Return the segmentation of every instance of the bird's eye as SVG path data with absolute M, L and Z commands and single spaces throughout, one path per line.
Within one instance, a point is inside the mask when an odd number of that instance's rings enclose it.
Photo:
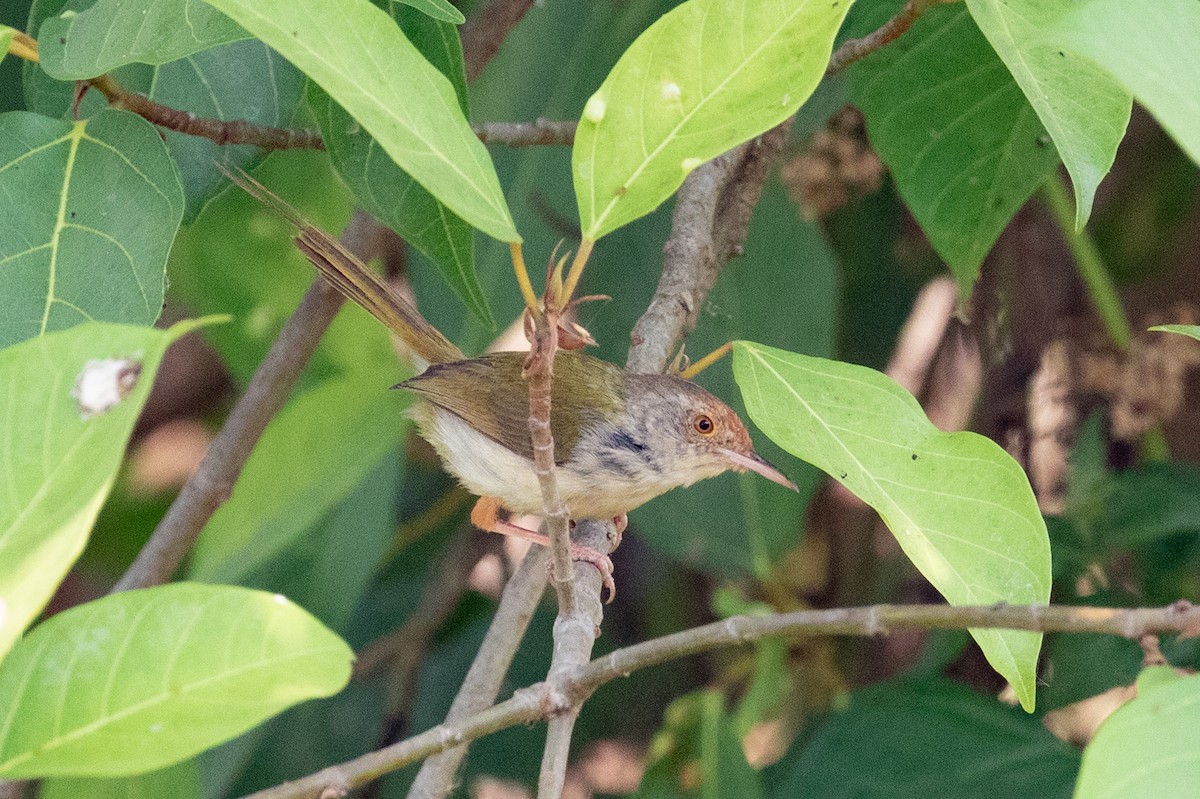
M 702 435 L 707 436 L 712 435 L 715 430 L 715 425 L 713 421 L 708 415 L 700 414 L 693 418 L 693 427 L 696 432 Z

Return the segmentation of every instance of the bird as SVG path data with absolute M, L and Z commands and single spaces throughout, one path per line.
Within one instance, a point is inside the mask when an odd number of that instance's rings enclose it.
M 628 512 L 664 493 L 728 471 L 753 472 L 794 491 L 797 486 L 755 451 L 747 428 L 732 408 L 696 383 L 673 375 L 636 374 L 579 351 L 560 350 L 555 354 L 551 390 L 551 428 L 559 493 L 571 519 L 613 519 L 618 535 L 624 530 Z M 294 208 L 247 174 L 226 173 L 237 185 L 296 226 L 295 245 L 333 287 L 379 320 L 409 347 L 423 372 L 394 386 L 416 395 L 408 412 L 421 436 L 433 446 L 447 471 L 478 498 L 470 520 L 481 529 L 548 544 L 546 536 L 512 523 L 501 514 L 539 514 L 543 506 L 528 426 L 528 387 L 523 375 L 525 352 L 494 352 L 470 359 L 409 302 L 332 236 L 309 222 Z M 615 595 L 611 559 L 593 549 L 572 545 L 571 557 L 593 563 L 600 571 L 610 599 Z

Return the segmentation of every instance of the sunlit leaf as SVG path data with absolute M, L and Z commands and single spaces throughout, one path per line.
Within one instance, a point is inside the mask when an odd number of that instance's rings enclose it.
M 364 0 L 315 0 L 298 5 L 288 0 L 206 0 L 270 45 L 319 85 L 369 132 L 384 150 L 405 171 L 467 222 L 502 241 L 519 241 L 490 158 L 463 115 L 450 81 L 420 54 L 386 13 Z
M 1196 55 L 1196 42 L 1200 40 L 1200 4 L 1192 0 L 1161 0 L 1151 4 L 1129 3 L 1118 0 L 1089 0 L 1071 4 L 1070 13 L 1064 14 L 1051 35 L 1069 45 L 1107 71 L 1151 113 L 1195 163 L 1200 163 L 1200 97 L 1194 89 L 1200 82 L 1200 59 Z
M 1137 697 L 1118 709 L 1102 723 L 1085 750 L 1074 795 L 1075 799 L 1185 799 L 1194 796 L 1200 776 L 1200 762 L 1196 754 L 1200 746 L 1200 675 L 1181 676 L 1169 667 L 1159 666 L 1145 669 L 1137 680 Z
M 450 285 L 482 322 L 494 327 L 495 322 L 475 272 L 474 232 L 471 226 L 441 203 L 391 160 L 376 141 L 339 105 L 323 90 L 313 84 L 309 92 L 309 99 L 332 161 L 362 207 L 398 233 L 433 262 Z M 420 52 L 452 81 L 465 115 L 467 95 L 462 49 L 456 28 L 448 23 L 434 20 L 405 6 L 392 3 L 391 14 Z
M 877 511 L 915 566 L 953 604 L 1047 604 L 1051 580 L 1049 539 L 1029 483 L 1019 465 L 993 441 L 971 432 L 943 433 L 932 425 L 915 399 L 889 377 L 865 367 L 804 356 L 748 342 L 736 342 L 734 369 L 751 417 L 760 429 L 786 450 L 829 473 Z M 1012 683 L 1024 707 L 1032 709 L 1040 633 L 1006 630 L 971 630 L 993 667 Z
M 1037 0 L 966 0 L 973 18 L 1006 65 L 1052 138 L 1072 178 L 1076 199 L 1076 226 L 1082 228 L 1090 213 L 1097 186 L 1110 169 L 1129 120 L 1131 108 L 1131 97 L 1097 65 L 1064 46 L 1052 35 L 1047 34 L 1071 7 L 1065 3 L 1048 3 Z
M 37 616 L 83 548 L 98 511 L 111 486 L 166 346 L 195 325 L 180 324 L 167 331 L 89 322 L 69 330 L 43 336 L 0 351 L 0 659 L 9 650 L 24 628 Z
M 156 129 L 141 118 L 123 111 L 105 111 L 91 119 L 74 122 L 52 119 L 26 112 L 0 114 L 0 195 L 9 199 L 4 224 L 0 226 L 0 346 L 90 320 L 150 324 L 157 319 L 162 307 L 166 258 L 183 212 L 183 196 L 178 174 Z
M 16 32 L 15 29 L 5 25 L 0 25 L 0 61 L 2 61 L 6 54 L 9 46 Z
M 851 0 L 688 0 L 659 19 L 631 45 L 584 107 L 573 151 L 573 176 L 584 239 L 595 239 L 655 209 L 699 165 L 780 123 L 800 108 L 824 75 L 835 35 L 849 7 Z
M 227 17 L 200 0 L 98 0 L 93 5 L 77 10 L 67 10 L 46 20 L 38 32 L 40 64 L 47 73 L 60 80 L 74 80 L 94 77 L 129 63 L 161 64 L 188 56 L 212 46 L 250 37 L 248 33 Z
M 135 775 L 176 763 L 244 731 L 297 702 L 338 692 L 348 681 L 353 654 L 345 642 L 283 596 L 235 587 L 179 583 L 111 595 L 55 615 L 20 642 L 0 669 L 0 775 L 7 777 Z
M 872 145 L 890 169 L 899 191 L 937 253 L 947 262 L 959 285 L 960 297 L 969 295 L 981 263 L 1012 216 L 1040 186 L 1059 160 L 1055 145 L 1017 83 L 961 4 L 932 8 L 900 39 L 851 67 L 850 74 L 852 100 L 864 111 Z

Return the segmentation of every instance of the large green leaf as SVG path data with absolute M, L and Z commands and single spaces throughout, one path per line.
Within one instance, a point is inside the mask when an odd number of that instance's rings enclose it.
M 112 595 L 56 615 L 19 643 L 0 670 L 0 776 L 20 778 L 51 776 L 123 776 L 143 773 L 175 763 L 235 736 L 299 701 L 334 694 L 348 682 L 353 654 L 343 640 L 281 595 L 227 586 L 179 583 Z
M 23 630 L 42 609 L 82 549 L 98 511 L 112 485 L 128 439 L 167 345 L 195 325 L 180 324 L 167 331 L 99 323 L 89 323 L 0 350 L 0 527 L 0 659 L 6 654 Z M 110 409 L 98 412 L 110 400 L 118 400 Z
M 913 563 L 952 604 L 1047 604 L 1051 583 L 1049 539 L 1031 488 L 1019 465 L 993 441 L 970 432 L 943 433 L 932 425 L 913 396 L 888 377 L 865 367 L 805 356 L 747 342 L 736 342 L 734 370 L 752 420 L 777 444 L 835 477 L 879 513 Z M 1032 709 L 1040 634 L 1026 631 L 971 630 L 990 662 L 1013 686 L 1024 707 Z
M 178 175 L 156 130 L 141 118 L 123 111 L 105 111 L 92 119 L 72 123 L 21 111 L 0 115 L 0 196 L 8 197 L 8 210 L 0 230 L 0 347 L 88 320 L 150 324 L 157 319 L 162 306 L 166 257 L 183 213 L 183 197 Z
M 631 45 L 584 107 L 573 151 L 574 183 L 584 238 L 593 240 L 653 210 L 675 190 L 693 168 L 792 116 L 823 78 L 835 36 L 852 0 L 688 0 L 656 21 Z
M 386 13 L 365 0 L 312 0 L 300 6 L 288 0 L 206 0 L 266 42 L 322 87 L 377 140 L 386 153 L 431 193 L 469 223 L 502 241 L 520 241 L 487 151 L 475 135 L 460 108 L 451 82 L 419 53 Z
M 465 18 L 459 10 L 447 0 L 388 0 L 389 5 L 394 6 L 404 4 L 420 11 L 424 14 L 436 21 L 442 21 L 457 25 L 464 22 Z
M 309 92 L 309 100 L 321 129 L 327 150 L 338 172 L 350 187 L 361 206 L 390 227 L 431 260 L 468 307 L 486 324 L 494 327 L 495 323 L 475 272 L 474 232 L 470 225 L 451 211 L 391 160 L 372 136 L 323 90 L 313 84 Z M 467 98 L 464 61 L 457 29 L 451 24 L 434 20 L 403 5 L 390 3 L 391 14 L 420 52 L 452 81 L 465 115 Z
M 1152 667 L 1143 671 L 1137 682 L 1138 695 L 1104 721 L 1085 750 L 1074 797 L 1078 799 L 1183 799 L 1195 796 L 1200 775 L 1200 674 L 1182 677 L 1169 667 Z
M 98 0 L 92 6 L 76 10 L 68 10 L 46 20 L 38 32 L 40 64 L 47 73 L 60 80 L 74 80 L 94 77 L 129 63 L 161 64 L 188 56 L 213 46 L 249 37 L 248 33 L 227 17 L 200 0 Z
M 825 799 L 965 799 L 970 796 L 991 799 L 1064 799 L 1069 796 L 1079 757 L 1071 747 L 1055 738 L 1037 718 L 1032 718 L 948 680 L 940 679 L 906 685 L 883 684 L 853 694 L 846 709 L 834 712 L 790 762 L 786 760 L 775 767 L 787 774 L 773 794 L 776 799 L 813 796 Z
M 1037 0 L 967 0 L 971 15 L 1010 71 L 1052 138 L 1072 178 L 1076 199 L 1076 226 L 1082 228 L 1090 214 L 1097 186 L 1110 169 L 1130 118 L 1131 100 L 1129 94 L 1094 63 L 1063 46 L 1055 37 L 1047 35 L 1071 7 L 1065 3 L 1048 3 Z
M 1063 15 L 1051 36 L 1062 41 L 1106 70 L 1153 115 L 1193 161 L 1200 163 L 1200 97 L 1194 89 L 1200 82 L 1200 60 L 1196 55 L 1196 44 L 1200 39 L 1200 4 L 1192 0 L 1159 0 L 1153 4 L 1129 3 L 1118 0 L 1089 0 L 1071 4 L 1071 12 Z
M 247 464 L 229 501 L 223 504 L 208 523 L 195 548 L 190 575 L 194 580 L 236 582 L 279 554 L 350 493 L 367 472 L 378 463 L 388 449 L 398 447 L 405 424 L 401 411 L 407 400 L 403 394 L 386 390 L 400 372 L 393 374 L 354 374 L 329 380 L 296 398 L 272 421 Z
M 260 126 L 287 128 L 296 126 L 306 83 L 304 76 L 283 58 L 256 39 L 243 40 L 211 47 L 181 59 L 154 66 L 137 63 L 118 68 L 112 75 L 127 91 L 139 92 L 168 107 L 192 113 L 198 117 L 225 122 L 241 121 Z M 186 199 L 184 224 L 191 223 L 210 198 L 229 183 L 216 164 L 250 170 L 269 153 L 252 145 L 219 144 L 207 138 L 160 129 L 170 154 L 180 172 Z M 75 81 L 56 80 L 42 70 L 28 68 L 24 75 L 27 110 L 68 119 L 84 118 L 100 113 L 106 106 L 106 99 L 96 90 L 85 94 L 76 114 Z M 34 5 L 29 24 L 34 29 L 49 15 L 86 10 L 90 0 L 42 0 Z
M 901 194 L 937 252 L 947 262 L 958 283 L 961 297 L 970 293 L 982 261 L 1012 216 L 1044 181 L 1059 159 L 1053 143 L 1016 81 L 979 30 L 964 7 L 950 6 L 931 9 L 900 39 L 852 67 L 850 74 L 853 101 L 864 111 L 872 144 L 890 170 Z
M 69 777 L 49 779 L 42 783 L 38 799 L 168 799 L 198 799 L 202 796 L 198 768 L 194 760 L 160 770 L 132 777 L 116 778 L 85 778 Z

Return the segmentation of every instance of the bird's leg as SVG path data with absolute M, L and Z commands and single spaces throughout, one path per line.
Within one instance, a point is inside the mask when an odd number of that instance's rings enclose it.
M 496 497 L 483 496 L 477 501 L 470 514 L 471 523 L 483 530 L 516 537 L 547 547 L 550 543 L 547 536 L 500 518 L 499 511 L 503 506 L 501 500 Z M 569 551 L 572 560 L 590 563 L 600 572 L 603 585 L 608 591 L 608 603 L 614 599 L 616 590 L 611 559 L 593 548 L 572 544 Z M 618 541 L 623 526 L 618 526 Z

